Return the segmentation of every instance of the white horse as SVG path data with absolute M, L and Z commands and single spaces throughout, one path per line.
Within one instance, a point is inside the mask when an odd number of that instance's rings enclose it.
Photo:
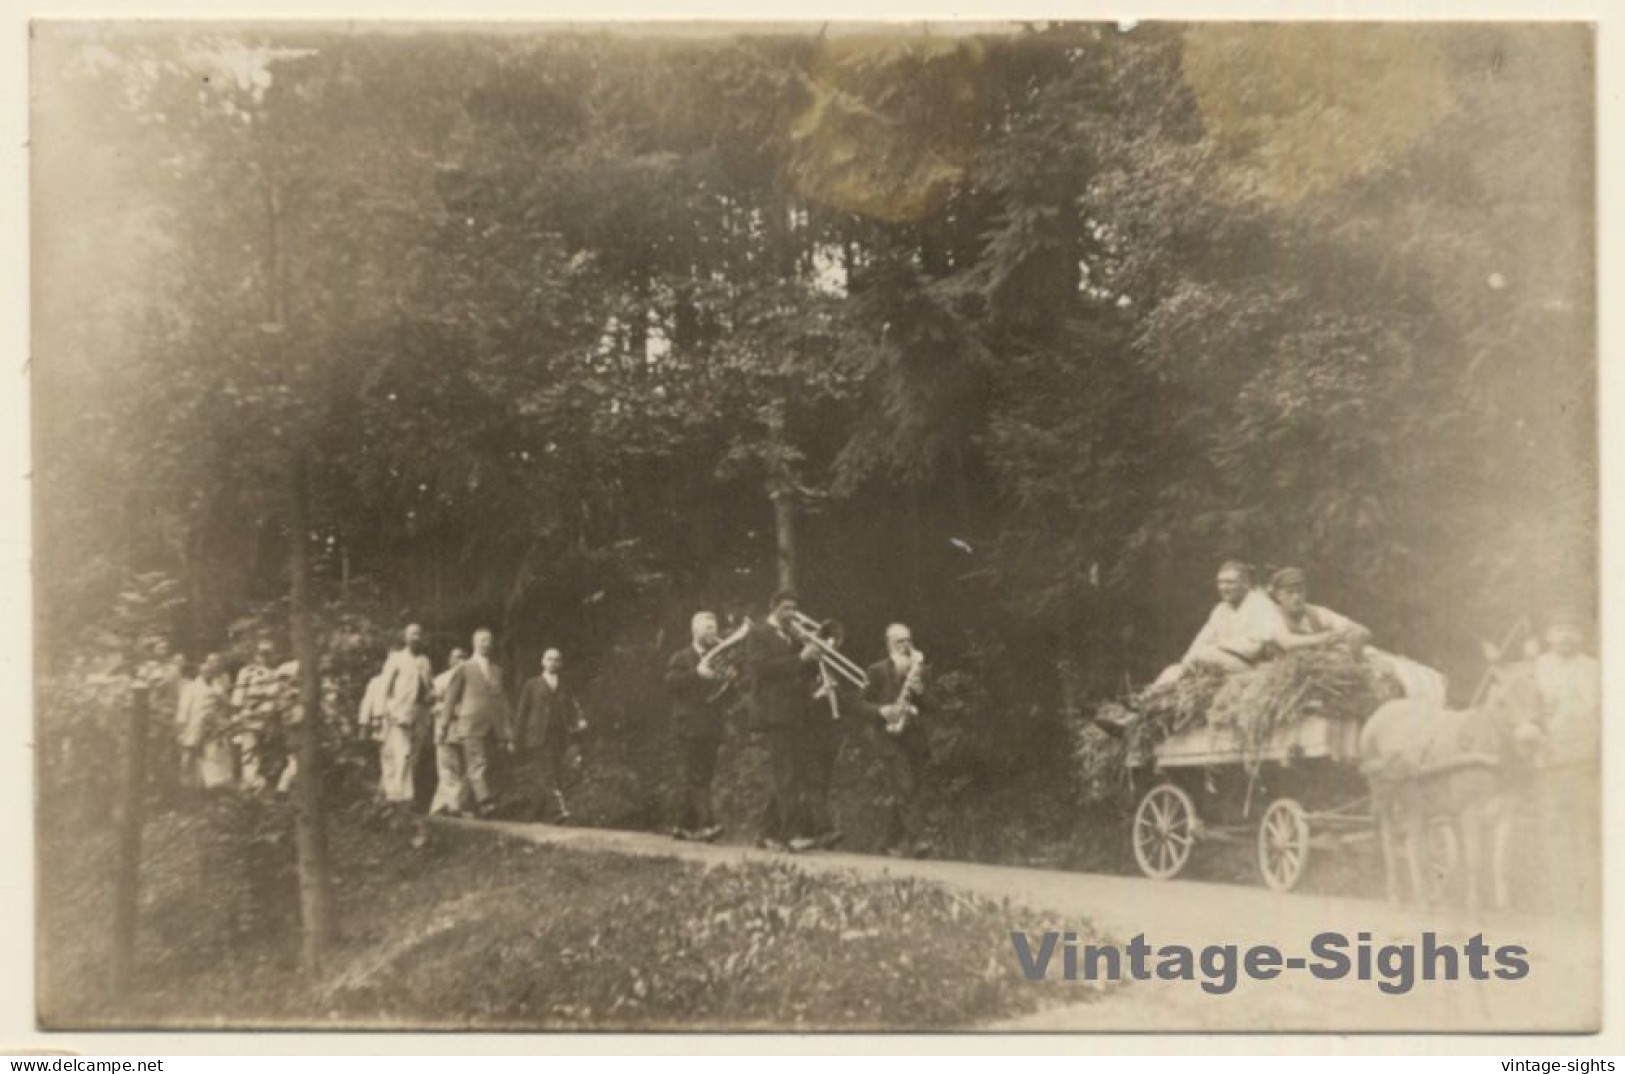
M 1390 902 L 1404 902 L 1400 856 L 1406 857 L 1412 898 L 1419 903 L 1432 901 L 1424 879 L 1430 859 L 1429 827 L 1436 821 L 1447 821 L 1461 855 L 1467 914 L 1476 915 L 1480 908 L 1480 882 L 1488 847 L 1494 906 L 1505 909 L 1509 902 L 1508 866 L 1511 847 L 1515 780 L 1531 745 L 1539 739 L 1539 700 L 1531 664 L 1492 667 L 1482 704 L 1468 710 L 1447 710 L 1410 697 L 1385 703 L 1364 723 L 1359 740 L 1360 766 L 1369 783 L 1382 846 Z

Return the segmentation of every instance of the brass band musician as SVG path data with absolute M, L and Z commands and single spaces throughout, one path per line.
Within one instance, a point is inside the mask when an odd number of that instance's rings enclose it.
M 802 760 L 802 806 L 809 834 L 818 848 L 826 849 L 840 842 L 844 835 L 835 825 L 829 801 L 835 764 L 840 751 L 844 726 L 851 721 L 843 718 L 861 696 L 857 688 L 821 663 L 818 684 L 804 712 L 800 751 Z M 845 638 L 844 626 L 833 618 L 822 624 L 817 632 L 831 647 L 839 649 Z
M 670 656 L 664 678 L 670 699 L 673 730 L 676 741 L 680 782 L 672 832 L 674 838 L 713 841 L 724 829 L 715 823 L 711 802 L 711 787 L 723 731 L 727 669 L 718 668 L 710 657 L 720 646 L 717 616 L 709 611 L 699 611 L 691 618 L 691 642 Z
M 933 846 L 923 838 L 919 807 L 919 791 L 930 755 L 926 735 L 917 717 L 925 707 L 922 655 L 914 648 L 911 630 L 905 624 L 893 623 L 885 631 L 886 658 L 867 668 L 868 685 L 859 708 L 867 717 L 874 748 L 883 761 L 888 817 L 886 854 L 896 857 L 925 857 Z
M 820 649 L 797 628 L 798 600 L 795 592 L 783 588 L 773 596 L 764 628 L 750 632 L 749 649 L 754 723 L 767 745 L 773 793 L 765 810 L 763 844 L 771 849 L 804 850 L 815 846 L 803 806 L 800 749 L 807 709 L 817 684 Z

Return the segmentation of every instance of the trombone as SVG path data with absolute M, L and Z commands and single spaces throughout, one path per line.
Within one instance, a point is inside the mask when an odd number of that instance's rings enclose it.
M 838 676 L 859 691 L 867 689 L 869 681 L 863 668 L 837 649 L 834 643 L 825 636 L 823 625 L 809 616 L 797 611 L 792 617 L 790 625 L 792 630 L 803 643 L 811 645 L 818 650 L 820 666 L 826 676 Z

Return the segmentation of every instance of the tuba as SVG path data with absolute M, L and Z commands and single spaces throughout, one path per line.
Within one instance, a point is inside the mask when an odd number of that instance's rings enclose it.
M 742 644 L 751 630 L 751 621 L 747 616 L 738 627 L 706 652 L 699 661 L 698 668 L 713 671 L 717 674 L 716 685 L 706 700 L 709 705 L 720 700 L 737 684 L 740 674 L 740 667 L 744 651 Z

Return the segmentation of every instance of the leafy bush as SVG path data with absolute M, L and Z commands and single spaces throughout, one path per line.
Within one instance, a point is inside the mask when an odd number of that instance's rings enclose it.
M 64 858 L 46 877 L 48 900 L 42 920 L 41 1016 L 51 1027 L 215 1025 L 520 1029 L 969 1028 L 1054 1002 L 1092 999 L 1100 991 L 1072 984 L 1049 989 L 1022 979 L 1008 936 L 1012 926 L 1035 931 L 1064 924 L 1042 913 L 914 880 L 878 882 L 807 874 L 791 864 L 703 867 L 674 861 L 577 852 L 466 832 L 414 846 L 376 810 L 340 809 L 333 821 L 337 889 L 345 935 L 324 975 L 314 982 L 298 972 L 291 934 L 277 915 L 258 917 L 255 934 L 241 932 L 239 910 L 254 908 L 250 881 L 272 890 L 286 878 L 286 836 L 272 839 L 274 811 L 260 815 L 268 836 L 255 873 L 208 873 L 222 867 L 209 848 L 217 819 L 233 830 L 249 818 L 171 818 L 151 831 L 154 859 L 164 865 L 144 901 L 140 987 L 125 997 L 106 996 L 96 985 L 103 957 L 100 935 L 82 923 L 106 918 L 109 890 L 91 880 L 97 857 Z M 1086 921 L 1063 922 L 1087 942 L 1097 938 Z

